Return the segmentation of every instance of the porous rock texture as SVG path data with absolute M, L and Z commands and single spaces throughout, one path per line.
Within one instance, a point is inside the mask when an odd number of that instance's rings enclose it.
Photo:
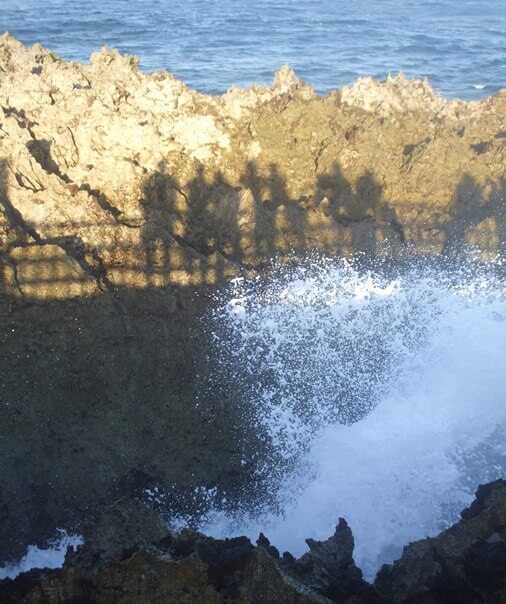
M 462 520 L 435 538 L 429 538 L 410 544 L 404 548 L 402 556 L 391 566 L 384 566 L 378 574 L 375 585 L 386 601 L 396 604 L 403 602 L 438 604 L 453 602 L 468 604 L 479 602 L 495 603 L 506 602 L 506 480 L 498 480 L 478 488 L 476 498 L 470 507 L 461 512 Z
M 299 603 L 399 604 L 498 603 L 506 601 L 506 481 L 500 480 L 478 488 L 474 504 L 462 513 L 462 520 L 439 536 L 410 544 L 393 566 L 384 566 L 373 586 L 366 583 L 353 561 L 354 535 L 341 517 L 333 536 L 322 542 L 307 539 L 309 551 L 297 560 L 287 553 L 282 556 L 261 533 L 255 548 L 246 537 L 218 540 L 187 530 L 176 535 L 170 533 L 154 512 L 135 500 L 121 500 L 103 510 L 84 527 L 84 544 L 68 554 L 62 571 L 34 570 L 0 584 L 0 597 L 4 603 L 14 602 L 54 604 L 68 602 L 176 602 Z
M 408 243 L 433 254 L 466 241 L 492 253 L 504 238 L 504 197 L 506 117 L 506 91 L 478 102 L 447 101 L 436 96 L 427 82 L 405 80 L 402 76 L 380 83 L 367 79 L 320 98 L 286 66 L 276 74 L 272 88 L 232 89 L 219 98 L 193 92 L 166 71 L 148 75 L 137 69 L 137 58 L 106 49 L 92 55 L 89 64 L 67 63 L 38 45 L 28 50 L 7 34 L 0 39 L 2 196 L 3 200 L 2 240 L 4 261 L 4 290 L 21 296 L 58 299 L 94 294 L 114 287 L 210 283 L 243 267 L 259 267 L 274 254 L 282 255 L 298 249 L 318 248 L 341 253 L 401 248 Z
M 204 505 L 195 494 L 198 487 L 217 488 L 230 501 L 251 498 L 253 468 L 245 451 L 263 451 L 265 437 L 249 430 L 247 418 L 237 415 L 236 392 L 226 393 L 213 372 L 213 347 L 206 322 L 215 288 L 230 276 L 264 270 L 273 256 L 284 262 L 299 252 L 316 249 L 328 254 L 411 255 L 458 254 L 465 245 L 477 246 L 483 258 L 492 258 L 505 242 L 506 92 L 475 102 L 448 101 L 437 96 L 428 83 L 398 76 L 380 84 L 368 78 L 321 98 L 286 66 L 276 74 L 271 88 L 232 89 L 220 97 L 200 95 L 166 72 L 147 74 L 137 70 L 137 58 L 104 48 L 85 64 L 68 62 L 38 45 L 28 49 L 7 33 L 0 37 L 0 487 L 0 561 L 22 553 L 29 542 L 41 543 L 57 529 L 79 523 L 102 504 L 160 485 L 187 509 Z

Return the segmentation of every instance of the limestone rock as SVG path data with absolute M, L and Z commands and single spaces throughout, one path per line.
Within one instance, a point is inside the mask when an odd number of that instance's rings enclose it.
M 99 507 L 130 493 L 122 487 L 124 476 L 146 467 L 185 509 L 195 506 L 194 488 L 205 483 L 246 499 L 259 496 L 251 486 L 252 468 L 241 465 L 243 443 L 261 452 L 266 443 L 246 425 L 229 399 L 211 391 L 204 410 L 197 409 L 198 379 L 209 374 L 215 352 L 205 328 L 216 287 L 235 276 L 263 273 L 274 257 L 283 263 L 312 250 L 336 257 L 363 252 L 371 256 L 457 256 L 469 245 L 476 246 L 484 259 L 493 258 L 506 242 L 506 92 L 470 104 L 438 98 L 428 83 L 399 77 L 380 83 L 367 79 L 321 98 L 286 66 L 277 73 L 273 86 L 231 90 L 218 97 L 198 93 L 166 72 L 147 74 L 138 69 L 138 59 L 107 48 L 93 54 L 88 63 L 68 62 L 38 44 L 29 49 L 6 33 L 0 37 L 0 455 L 7 469 L 0 474 L 0 561 L 22 554 L 30 543 L 44 544 L 58 527 L 78 525 Z
M 84 568 L 103 568 L 109 561 L 120 559 L 124 553 L 143 545 L 159 541 L 169 536 L 169 531 L 156 513 L 138 500 L 125 498 L 100 510 L 96 517 L 83 526 L 83 545 L 79 546 L 77 552 L 70 552 L 66 557 L 66 566 L 77 565 Z
M 353 559 L 354 540 L 351 530 L 344 519 L 340 518 L 337 526 L 334 535 L 325 541 L 321 542 L 310 539 L 306 539 L 310 551 L 302 556 L 301 560 L 293 561 L 288 557 L 287 561 L 299 576 L 304 577 L 305 582 L 318 592 L 335 601 L 343 601 L 355 594 L 365 590 L 366 585 L 362 578 L 362 573 L 355 565 Z

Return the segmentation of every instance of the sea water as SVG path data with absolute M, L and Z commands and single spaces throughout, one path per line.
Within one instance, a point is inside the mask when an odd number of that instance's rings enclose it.
M 372 76 L 379 79 L 401 70 L 411 77 L 427 77 L 438 92 L 447 96 L 474 99 L 495 93 L 506 84 L 506 13 L 504 0 L 255 0 L 43 0 L 3 0 L 0 4 L 0 30 L 7 30 L 26 44 L 42 43 L 66 59 L 85 61 L 92 52 L 107 44 L 122 51 L 139 55 L 142 67 L 149 71 L 167 69 L 192 87 L 207 93 L 221 93 L 231 86 L 271 83 L 273 72 L 286 62 L 321 93 L 352 82 L 359 76 Z
M 82 536 L 75 534 L 68 534 L 66 530 L 60 529 L 56 538 L 48 542 L 45 547 L 38 547 L 34 545 L 29 546 L 25 555 L 18 561 L 13 562 L 4 566 L 0 567 L 0 580 L 8 578 L 12 579 L 23 573 L 35 568 L 58 568 L 62 566 L 67 551 L 69 547 L 76 548 L 83 543 Z

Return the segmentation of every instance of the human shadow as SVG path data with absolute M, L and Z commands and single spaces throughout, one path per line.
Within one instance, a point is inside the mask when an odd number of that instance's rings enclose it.
M 147 286 L 166 285 L 171 266 L 170 259 L 170 248 L 174 241 L 172 233 L 176 212 L 176 205 L 177 185 L 175 181 L 166 171 L 164 162 L 160 162 L 152 175 L 145 182 L 143 186 L 143 194 L 140 200 L 144 223 L 141 229 L 141 246 L 145 255 L 144 263 L 145 281 Z M 162 279 L 157 279 L 159 274 Z
M 454 194 L 451 208 L 448 214 L 448 219 L 443 223 L 442 228 L 445 238 L 442 255 L 450 257 L 463 257 L 474 245 L 483 251 L 495 253 L 504 253 L 506 244 L 506 179 L 488 183 L 489 192 L 487 196 L 482 186 L 469 174 L 465 174 L 459 182 Z M 476 240 L 476 231 L 479 227 L 483 228 L 485 241 Z
M 345 177 L 339 163 L 335 161 L 330 172 L 319 175 L 317 180 L 318 188 L 318 195 L 317 199 L 326 214 L 330 216 L 338 224 L 346 228 L 349 238 L 343 245 L 344 250 L 352 253 L 363 252 L 374 257 L 383 248 L 392 243 L 404 246 L 406 242 L 406 237 L 401 223 L 397 217 L 395 210 L 383 199 L 382 187 L 379 181 L 371 171 L 365 171 L 357 180 L 354 185 Z
M 212 339 L 212 314 L 216 306 L 216 288 L 229 274 L 227 270 L 263 269 L 275 256 L 285 257 L 314 245 L 334 256 L 345 250 L 380 255 L 384 241 L 391 238 L 403 247 L 406 239 L 401 222 L 372 171 L 366 172 L 352 183 L 336 161 L 330 171 L 314 177 L 314 195 L 309 199 L 293 199 L 289 184 L 278 167 L 249 162 L 242 174 L 232 178 L 219 169 L 207 170 L 200 163 L 187 169 L 188 179 L 175 176 L 168 163 L 161 162 L 145 179 L 139 204 L 143 214 L 141 226 L 119 224 L 129 238 L 116 242 L 117 266 L 111 268 L 100 257 L 100 249 L 110 252 L 100 241 L 95 248 L 74 236 L 42 238 L 40 225 L 32 225 L 17 208 L 9 192 L 7 160 L 0 161 L 0 202 L 5 224 L 0 245 L 0 261 L 15 271 L 12 252 L 20 252 L 19 262 L 28 266 L 31 290 L 21 288 L 13 293 L 3 279 L 0 307 L 3 324 L 0 372 L 0 444 L 5 471 L 0 478 L 0 518 L 6 522 L 0 525 L 0 557 L 33 541 L 42 542 L 50 529 L 80 522 L 89 512 L 129 490 L 130 476 L 150 475 L 139 483 L 142 492 L 152 483 L 187 494 L 203 484 L 238 502 L 268 495 L 268 484 L 258 485 L 259 470 L 269 453 L 269 444 L 240 405 L 243 387 L 241 369 L 234 373 L 215 370 L 222 352 Z M 506 180 L 491 183 L 486 192 L 468 175 L 458 185 L 448 220 L 443 227 L 446 252 L 457 253 L 471 229 L 488 220 L 501 247 L 506 241 L 505 212 Z M 68 272 L 68 261 L 77 262 L 83 275 L 94 278 L 103 286 L 92 295 L 87 294 L 81 274 Z M 327 246 L 324 239 L 310 239 L 321 225 L 335 230 L 337 243 Z M 77 288 L 56 300 L 55 288 L 73 278 Z M 118 284 L 113 275 L 131 275 Z M 41 258 L 26 254 L 28 250 L 40 252 Z M 53 246 L 59 256 L 46 255 Z M 52 265 L 53 273 L 41 269 Z
M 291 199 L 289 184 L 275 163 L 261 167 L 254 161 L 248 162 L 243 173 L 234 178 L 227 177 L 220 169 L 209 170 L 199 163 L 189 170 L 190 178 L 186 180 L 176 177 L 167 163 L 162 162 L 145 179 L 139 204 L 142 214 L 139 224 L 121 211 L 103 194 L 84 185 L 76 188 L 96 197 L 99 204 L 121 227 L 128 227 L 128 232 L 111 247 L 107 243 L 88 244 L 75 234 L 43 238 L 41 232 L 58 231 L 58 223 L 41 229 L 27 221 L 10 200 L 6 184 L 8 165 L 4 159 L 0 164 L 0 202 L 10 231 L 9 242 L 2 242 L 2 261 L 17 278 L 13 252 L 17 248 L 32 248 L 20 259 L 27 296 L 50 297 L 52 288 L 60 287 L 58 296 L 87 294 L 91 291 L 90 280 L 101 289 L 209 285 L 220 283 L 227 277 L 249 269 L 264 270 L 274 258 L 284 262 L 303 257 L 313 250 L 329 255 L 362 254 L 372 258 L 382 256 L 423 255 L 436 253 L 423 242 L 407 238 L 405 225 L 394 204 L 385 199 L 381 184 L 370 170 L 353 181 L 346 177 L 339 163 L 335 162 L 330 170 L 315 177 L 312 195 Z M 446 219 L 438 223 L 443 255 L 460 255 L 464 253 L 470 234 L 480 227 L 489 246 L 504 250 L 506 236 L 504 212 L 505 179 L 488 183 L 486 192 L 470 175 L 464 175 L 457 187 Z M 82 274 L 69 269 L 65 256 L 70 256 L 82 270 Z M 42 153 L 42 161 L 48 163 L 48 148 L 36 146 L 31 152 Z M 115 258 L 110 276 L 102 252 Z M 3 270 L 2 287 L 7 287 Z M 37 255 L 37 246 L 46 248 Z M 94 227 L 83 223 L 75 226 Z

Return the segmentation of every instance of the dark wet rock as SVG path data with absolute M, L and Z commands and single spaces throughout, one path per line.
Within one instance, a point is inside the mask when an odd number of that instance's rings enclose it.
M 137 501 L 123 500 L 102 510 L 85 528 L 85 544 L 66 558 L 64 568 L 55 571 L 35 570 L 0 583 L 0 601 L 6 603 L 121 602 L 125 603 L 152 602 L 318 603 L 335 602 L 350 604 L 419 604 L 476 603 L 499 604 L 506 601 L 506 481 L 499 480 L 478 489 L 472 517 L 464 519 L 437 537 L 412 543 L 405 548 L 402 557 L 391 566 L 382 567 L 374 586 L 365 582 L 353 559 L 354 536 L 342 517 L 333 535 L 325 541 L 306 540 L 310 550 L 298 560 L 286 552 L 282 558 L 262 533 L 255 546 L 245 537 L 219 540 L 188 529 L 176 535 L 168 532 L 155 513 Z
M 262 533 L 260 533 L 259 537 L 256 542 L 257 546 L 262 547 L 267 550 L 270 555 L 276 558 L 280 557 L 279 551 L 276 547 L 272 546 L 266 536 Z
M 84 545 L 67 555 L 63 569 L 52 571 L 33 571 L 23 574 L 13 581 L 7 580 L 0 584 L 0 601 L 5 602 L 160 602 L 312 602 L 329 602 L 330 586 L 347 596 L 338 600 L 346 601 L 355 593 L 345 578 L 344 568 L 354 567 L 352 557 L 353 539 L 347 525 L 344 535 L 342 522 L 333 537 L 324 543 L 310 542 L 314 550 L 293 564 L 280 559 L 278 552 L 262 534 L 256 547 L 245 537 L 220 540 L 207 537 L 197 532 L 186 530 L 177 535 L 169 533 L 153 510 L 134 500 L 122 500 L 101 510 L 84 528 Z M 346 584 L 341 589 L 337 586 L 342 579 Z M 329 576 L 334 570 L 340 574 L 336 577 Z
M 470 507 L 462 512 L 462 520 L 436 537 L 418 541 L 405 547 L 401 558 L 391 566 L 384 566 L 379 573 L 375 584 L 378 590 L 391 602 L 406 602 L 436 604 L 451 602 L 467 603 L 484 602 L 492 604 L 506 602 L 506 480 L 498 480 L 487 485 L 480 486 L 476 493 L 476 498 Z
M 128 552 L 144 545 L 160 541 L 169 536 L 169 531 L 158 514 L 142 503 L 134 499 L 122 499 L 114 504 L 103 508 L 92 521 L 85 523 L 83 527 L 83 534 L 84 544 L 79 547 L 77 551 L 69 553 L 66 558 L 66 566 L 78 566 L 83 568 L 102 567 L 112 560 L 119 559 Z
M 351 530 L 344 519 L 340 518 L 337 526 L 334 535 L 325 541 L 305 540 L 311 550 L 302 556 L 300 560 L 285 558 L 285 562 L 295 575 L 303 578 L 304 582 L 318 592 L 335 601 L 341 601 L 365 590 L 368 586 L 363 580 L 361 570 L 356 567 L 353 560 L 354 538 Z
M 492 495 L 497 484 L 504 481 L 495 481 L 479 486 L 476 492 L 476 497 L 470 505 L 469 507 L 461 511 L 461 519 L 468 520 L 478 517 L 485 509 L 490 496 Z

